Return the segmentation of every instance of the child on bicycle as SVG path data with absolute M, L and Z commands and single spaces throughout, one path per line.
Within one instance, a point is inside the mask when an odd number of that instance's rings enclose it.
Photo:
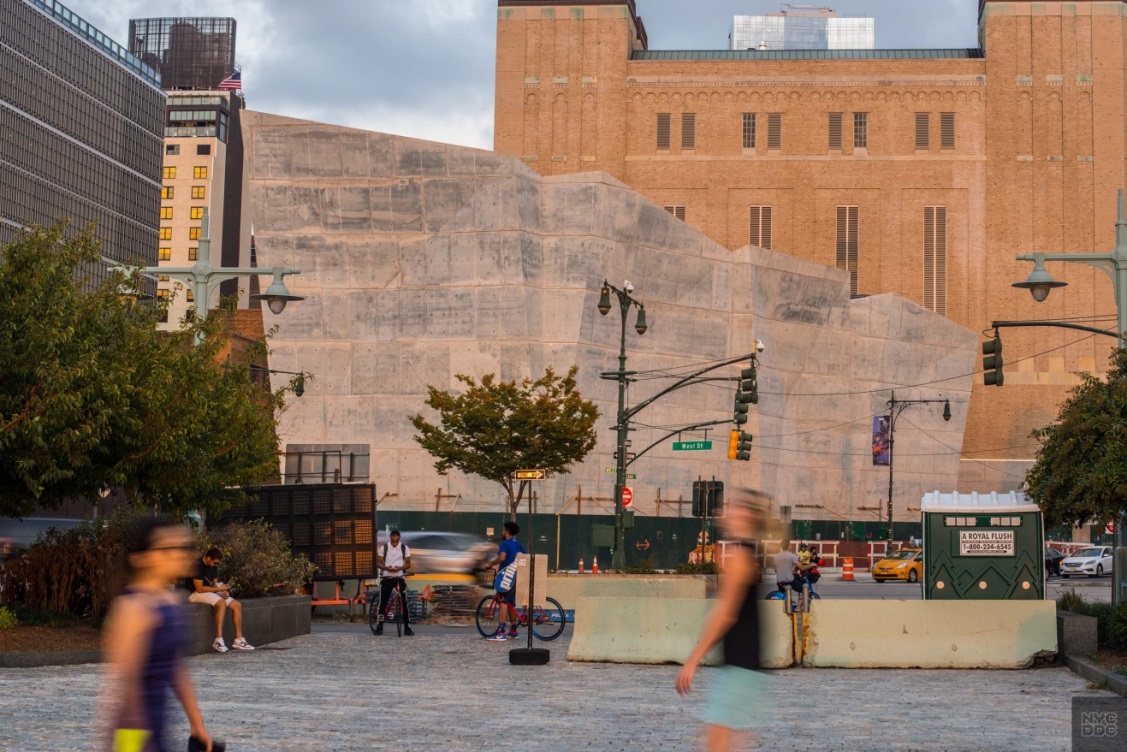
M 494 586 L 498 593 L 502 594 L 499 626 L 496 633 L 486 638 L 490 641 L 501 641 L 518 638 L 519 617 L 516 609 L 515 598 L 517 555 L 528 552 L 516 538 L 520 530 L 519 526 L 514 521 L 508 521 L 503 526 L 502 539 L 496 557 L 485 565 L 486 569 L 497 568 Z M 510 627 L 506 633 L 506 619 L 508 619 Z

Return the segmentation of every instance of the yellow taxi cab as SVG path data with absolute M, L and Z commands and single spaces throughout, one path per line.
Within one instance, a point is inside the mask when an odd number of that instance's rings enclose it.
M 921 548 L 905 548 L 893 552 L 876 563 L 872 571 L 872 576 L 875 581 L 882 582 L 889 580 L 900 580 L 912 583 L 918 582 L 922 576 L 923 552 Z

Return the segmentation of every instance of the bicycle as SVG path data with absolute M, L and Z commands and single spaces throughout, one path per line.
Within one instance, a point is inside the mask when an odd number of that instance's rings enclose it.
M 566 622 L 566 615 L 562 606 L 557 600 L 549 597 L 545 599 L 548 604 L 548 608 L 537 606 L 532 609 L 532 624 L 531 629 L 534 636 L 543 641 L 551 641 L 556 639 L 563 633 Z M 503 593 L 496 593 L 482 597 L 475 612 L 476 626 L 482 637 L 489 637 L 497 633 L 501 621 L 500 617 Z M 529 627 L 528 608 L 517 608 L 520 627 Z
M 791 608 L 801 611 L 808 611 L 810 599 L 821 599 L 820 595 L 814 590 L 813 584 L 805 575 L 797 575 L 795 581 L 800 584 L 797 588 L 792 584 L 787 584 L 773 590 L 766 595 L 765 600 L 791 600 Z M 797 593 L 797 604 L 790 597 L 791 593 Z
M 399 587 L 393 588 L 391 600 L 384 616 L 384 624 L 394 621 L 397 631 L 397 635 L 401 637 L 405 625 L 403 615 L 409 613 L 406 598 L 406 584 L 404 580 Z M 381 582 L 377 582 L 375 589 L 366 591 L 365 597 L 369 605 L 368 615 L 369 619 L 369 626 L 373 634 L 377 634 L 377 629 L 380 623 L 381 601 Z

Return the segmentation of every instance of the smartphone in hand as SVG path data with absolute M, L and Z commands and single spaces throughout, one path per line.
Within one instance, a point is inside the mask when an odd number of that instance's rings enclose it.
M 206 752 L 206 745 L 195 737 L 189 737 L 188 752 Z M 212 743 L 212 752 L 225 752 L 226 746 L 224 742 L 213 738 Z

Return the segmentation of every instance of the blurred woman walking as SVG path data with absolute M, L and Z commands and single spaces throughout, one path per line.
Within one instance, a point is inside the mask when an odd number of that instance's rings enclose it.
M 187 714 L 191 735 L 203 750 L 212 751 L 212 741 L 205 727 L 190 677 L 183 660 L 184 623 L 178 593 L 171 588 L 177 580 L 191 574 L 195 549 L 184 528 L 164 519 L 146 518 L 131 531 L 126 544 L 127 586 L 114 602 L 106 623 L 104 641 L 107 659 L 106 718 L 111 725 L 110 752 L 169 752 L 182 749 L 185 744 L 169 742 L 166 733 L 170 695 L 175 695 Z

